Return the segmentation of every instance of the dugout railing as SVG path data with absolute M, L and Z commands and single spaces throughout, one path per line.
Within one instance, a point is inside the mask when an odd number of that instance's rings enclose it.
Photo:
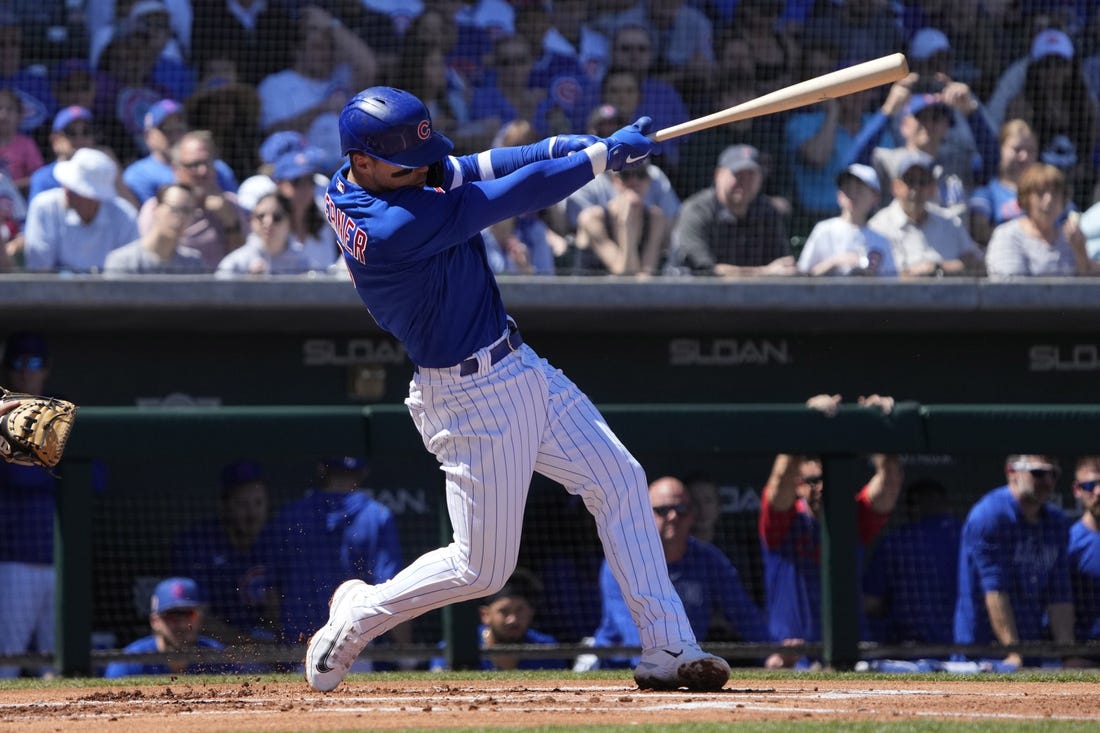
M 92 501 L 101 488 L 103 464 L 137 455 L 157 465 L 215 464 L 240 456 L 364 454 L 387 465 L 391 474 L 416 475 L 433 484 L 442 507 L 442 480 L 401 405 L 364 407 L 230 407 L 159 409 L 90 407 L 81 410 L 69 445 L 58 492 L 56 559 L 58 577 L 56 655 L 35 659 L 54 663 L 61 675 L 90 675 L 94 663 L 119 656 L 117 650 L 91 651 L 93 607 Z M 860 456 L 876 452 L 912 455 L 942 453 L 1000 458 L 1011 453 L 1046 453 L 1068 456 L 1097 452 L 1096 435 L 1100 434 L 1100 408 L 1090 405 L 925 405 L 902 401 L 888 416 L 874 409 L 844 405 L 831 417 L 798 404 L 602 405 L 607 421 L 643 464 L 668 465 L 671 458 L 687 455 L 721 459 L 745 454 L 814 453 L 822 455 L 827 486 L 859 486 Z M 882 655 L 859 642 L 857 559 L 854 504 L 848 491 L 825 492 L 822 531 L 822 643 L 808 648 L 833 668 L 850 668 L 862 657 Z M 470 603 L 453 606 L 442 616 L 448 658 L 454 669 L 477 667 L 476 607 Z M 759 645 L 722 645 L 716 649 L 736 658 L 763 657 L 767 650 Z M 367 650 L 381 658 L 429 655 L 431 648 Z M 285 661 L 301 658 L 300 648 L 273 655 Z M 439 511 L 438 536 L 446 542 L 445 512 Z

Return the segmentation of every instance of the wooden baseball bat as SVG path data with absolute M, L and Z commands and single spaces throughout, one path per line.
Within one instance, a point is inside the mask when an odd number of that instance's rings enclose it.
M 826 100 L 862 91 L 899 80 L 909 73 L 907 61 L 902 52 L 890 55 L 825 74 L 769 93 L 763 96 L 721 111 L 662 129 L 649 136 L 656 143 L 732 122 L 767 115 L 817 103 Z

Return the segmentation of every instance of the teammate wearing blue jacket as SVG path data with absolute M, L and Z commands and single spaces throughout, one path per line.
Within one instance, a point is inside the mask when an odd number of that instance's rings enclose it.
M 326 216 L 334 228 L 355 287 L 377 323 L 402 341 L 415 366 L 406 404 L 428 450 L 435 455 L 445 476 L 448 509 L 454 531 L 452 544 L 421 556 L 387 583 L 371 586 L 356 578 L 343 583 L 332 597 L 328 623 L 310 639 L 305 676 L 313 689 L 334 690 L 367 642 L 404 621 L 448 604 L 492 594 L 504 584 L 516 567 L 525 502 L 533 472 L 540 472 L 581 497 L 595 518 L 607 556 L 636 622 L 645 652 L 635 671 L 635 680 L 644 688 L 720 689 L 729 678 L 728 663 L 701 650 L 668 575 L 647 500 L 645 474 L 584 393 L 525 344 L 516 325 L 507 315 L 479 232 L 498 221 L 549 207 L 605 171 L 643 164 L 655 146 L 646 136 L 648 117 L 603 139 L 585 136 L 552 137 L 535 144 L 454 158 L 452 142 L 434 130 L 425 104 L 406 91 L 375 86 L 352 97 L 340 115 L 341 146 L 349 161 L 332 179 L 326 197 Z
M 743 642 L 759 642 L 771 640 L 764 616 L 742 584 L 736 568 L 718 548 L 691 536 L 695 513 L 695 507 L 690 494 L 681 480 L 667 476 L 656 479 L 649 487 L 650 503 L 673 584 L 684 606 L 696 637 L 706 640 L 715 614 L 723 618 L 731 631 Z M 635 646 L 640 644 L 638 631 L 606 560 L 601 568 L 600 585 L 603 612 L 600 625 L 593 636 L 594 646 Z
M 301 498 L 284 506 L 265 529 L 259 541 L 259 553 L 266 572 L 267 608 L 277 608 L 281 641 L 295 644 L 325 620 L 329 596 L 348 576 L 369 579 L 380 584 L 393 577 L 401 566 L 401 555 L 396 519 L 389 509 L 362 490 L 362 480 L 366 473 L 366 461 L 354 455 L 326 459 L 318 467 L 316 484 Z
M 971 509 L 963 525 L 958 564 L 958 595 L 954 617 L 954 641 L 958 644 L 987 644 L 997 642 L 1008 647 L 1024 641 L 1044 641 L 1048 630 L 1053 641 L 1070 644 L 1074 639 L 1074 622 L 1067 555 L 1067 517 L 1050 501 L 1059 472 L 1057 460 L 1050 455 L 1010 455 L 1005 463 L 1008 483 L 987 493 Z M 1003 659 L 1003 669 L 1019 668 L 1026 661 L 1014 651 Z
M 1074 493 L 1083 510 L 1081 518 L 1070 527 L 1068 555 L 1075 610 L 1076 636 L 1081 641 L 1100 640 L 1100 455 L 1081 456 L 1077 462 L 1075 472 Z

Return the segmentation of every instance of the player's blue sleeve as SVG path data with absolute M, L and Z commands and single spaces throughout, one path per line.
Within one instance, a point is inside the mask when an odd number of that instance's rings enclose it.
M 531 163 L 564 157 L 573 152 L 577 152 L 598 140 L 595 136 L 579 135 L 564 135 L 550 137 L 528 145 L 512 147 L 497 148 L 476 154 L 461 156 L 449 156 L 444 163 L 443 190 L 451 190 L 468 182 L 493 180 L 511 173 Z
M 995 517 L 985 512 L 973 515 L 964 530 L 964 542 L 973 560 L 980 584 L 979 592 L 985 593 L 996 591 L 1007 590 L 1011 581 L 1012 573 L 1009 563 L 1012 559 L 1012 553 L 1008 551 L 1008 543 L 1002 541 L 995 522 Z
M 988 181 L 999 173 L 1000 153 L 1000 147 L 997 134 L 990 122 L 983 108 L 979 105 L 975 111 L 966 116 L 967 122 L 973 136 L 979 158 L 975 167 L 975 173 L 977 181 Z
M 842 164 L 843 168 L 855 163 L 870 164 L 872 152 L 879 137 L 890 118 L 879 110 L 864 124 L 854 140 Z
M 1073 597 L 1070 576 L 1069 545 L 1069 528 L 1067 520 L 1063 517 L 1058 517 L 1062 527 L 1059 531 L 1062 541 L 1057 544 L 1058 553 L 1052 573 L 1049 590 L 1049 598 L 1048 603 L 1073 603 Z
M 583 153 L 564 158 L 536 162 L 498 179 L 473 182 L 442 194 L 430 189 L 407 189 L 397 195 L 387 211 L 392 229 L 384 240 L 403 243 L 401 247 L 385 246 L 368 243 L 369 255 L 379 264 L 425 259 L 453 247 L 462 245 L 491 225 L 513 217 L 547 208 L 594 178 L 595 170 L 588 155 Z M 432 211 L 431 219 L 419 217 L 412 212 Z M 425 233 L 428 227 L 434 228 L 430 233 Z

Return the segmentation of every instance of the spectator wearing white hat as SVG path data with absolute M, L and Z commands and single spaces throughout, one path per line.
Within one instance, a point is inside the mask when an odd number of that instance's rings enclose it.
M 62 187 L 45 191 L 33 198 L 29 204 L 25 232 L 25 268 L 31 271 L 55 271 L 94 272 L 102 269 L 108 252 L 138 238 L 135 208 L 117 194 L 118 165 L 108 154 L 98 149 L 86 147 L 76 151 L 71 158 L 57 164 L 54 175 Z
M 799 256 L 797 268 L 800 273 L 816 276 L 840 275 L 897 276 L 897 271 L 890 243 L 885 237 L 867 226 L 868 217 L 880 198 L 881 189 L 877 172 L 868 165 L 852 164 L 838 174 L 836 179 L 837 191 L 836 196 L 841 215 L 821 221 L 814 226 Z

